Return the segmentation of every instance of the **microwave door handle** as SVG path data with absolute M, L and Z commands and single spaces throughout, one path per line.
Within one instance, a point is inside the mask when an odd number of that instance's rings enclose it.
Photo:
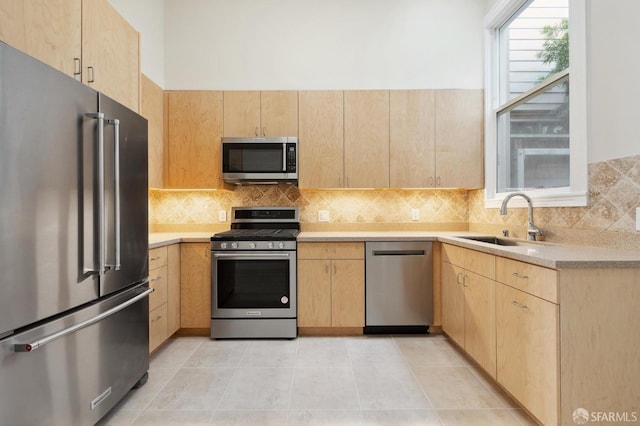
M 285 172 L 287 171 L 287 161 L 286 163 L 287 157 L 287 144 L 285 143 L 283 143 L 282 150 L 282 171 Z

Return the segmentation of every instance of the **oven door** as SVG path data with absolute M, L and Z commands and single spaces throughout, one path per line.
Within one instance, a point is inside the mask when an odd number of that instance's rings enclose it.
M 222 252 L 212 251 L 211 262 L 212 278 L 212 318 L 296 318 L 296 251 L 254 251 Z

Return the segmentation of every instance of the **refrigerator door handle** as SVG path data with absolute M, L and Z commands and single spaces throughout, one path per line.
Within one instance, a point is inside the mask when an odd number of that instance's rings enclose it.
M 142 293 L 94 317 L 73 326 L 60 331 L 33 342 L 20 344 L 20 343 L 14 345 L 14 352 L 32 352 L 55 340 L 63 337 L 101 321 L 108 317 L 113 315 L 122 310 L 144 298 L 155 290 L 152 288 L 148 288 Z
M 98 274 L 103 274 L 106 270 L 105 237 L 105 174 L 104 165 L 105 161 L 104 156 L 104 122 L 105 120 L 104 113 L 99 112 L 95 113 L 89 113 L 85 116 L 98 120 L 97 131 L 97 153 L 98 157 L 97 161 L 98 199 L 97 213 L 98 217 L 98 268 L 91 269 L 85 268 L 85 273 Z
M 121 231 L 120 188 L 120 146 L 119 129 L 120 121 L 117 119 L 106 119 L 105 122 L 114 126 L 114 220 L 115 260 L 115 265 L 109 265 L 109 269 L 121 270 Z

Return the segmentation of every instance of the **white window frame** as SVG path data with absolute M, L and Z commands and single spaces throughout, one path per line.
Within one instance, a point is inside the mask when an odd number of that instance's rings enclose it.
M 551 188 L 522 191 L 531 197 L 536 207 L 557 207 L 586 206 L 588 201 L 588 180 L 587 165 L 588 161 L 587 104 L 586 6 L 585 0 L 569 0 L 569 33 L 570 65 L 569 70 L 570 100 L 570 186 L 562 188 Z M 532 0 L 499 0 L 489 12 L 485 18 L 486 37 L 485 54 L 485 72 L 486 80 L 485 103 L 485 208 L 498 208 L 509 192 L 497 193 L 497 112 L 500 105 L 500 95 L 499 30 L 517 11 Z M 514 206 L 526 206 L 525 202 L 520 196 L 511 200 Z

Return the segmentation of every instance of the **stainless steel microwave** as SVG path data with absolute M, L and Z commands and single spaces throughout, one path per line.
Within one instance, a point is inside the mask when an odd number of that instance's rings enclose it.
M 222 176 L 224 181 L 237 184 L 264 184 L 275 183 L 297 184 L 298 176 L 298 137 L 268 137 L 260 138 L 222 137 Z

